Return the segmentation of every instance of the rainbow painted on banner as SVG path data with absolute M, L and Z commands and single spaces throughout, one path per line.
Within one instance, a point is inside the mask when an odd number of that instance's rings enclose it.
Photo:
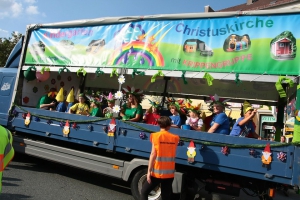
M 113 66 L 115 65 L 119 65 L 123 60 L 125 56 L 140 56 L 144 58 L 148 62 L 151 67 L 153 66 L 162 67 L 165 65 L 163 55 L 155 48 L 155 44 L 151 44 L 139 41 L 133 41 L 129 43 L 127 43 L 122 45 L 121 50 L 121 52 L 117 49 L 109 61 L 109 65 Z

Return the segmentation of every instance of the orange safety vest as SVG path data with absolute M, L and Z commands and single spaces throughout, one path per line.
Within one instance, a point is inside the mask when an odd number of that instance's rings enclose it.
M 176 150 L 179 140 L 179 136 L 177 135 L 172 134 L 167 131 L 160 131 L 162 132 L 152 133 L 150 137 L 150 141 L 154 144 L 154 147 L 157 153 L 157 155 L 153 168 L 151 172 L 151 176 L 158 178 L 164 179 L 167 178 L 172 178 L 174 177 L 175 169 L 175 162 Z

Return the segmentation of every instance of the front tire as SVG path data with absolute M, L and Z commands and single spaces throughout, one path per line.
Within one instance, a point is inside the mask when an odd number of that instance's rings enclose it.
M 135 200 L 139 200 L 140 199 L 140 195 L 141 193 L 142 187 L 145 181 L 147 181 L 147 169 L 142 169 L 135 173 L 133 178 L 131 182 L 131 188 L 132 196 L 133 196 Z M 161 190 L 160 186 L 159 186 L 152 190 L 148 196 L 148 200 L 161 200 Z

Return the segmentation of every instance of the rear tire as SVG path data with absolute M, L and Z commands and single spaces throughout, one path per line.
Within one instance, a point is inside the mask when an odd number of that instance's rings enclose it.
M 146 180 L 147 182 L 147 169 L 142 169 L 135 173 L 133 178 L 131 182 L 131 188 L 132 196 L 133 196 L 135 200 L 139 200 L 140 199 L 140 195 L 142 188 L 143 185 Z M 148 194 L 148 199 L 151 200 L 161 200 L 161 189 L 159 185 L 158 187 L 151 191 L 149 195 Z

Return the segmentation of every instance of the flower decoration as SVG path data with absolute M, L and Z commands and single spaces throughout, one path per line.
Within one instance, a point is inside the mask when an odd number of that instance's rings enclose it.
M 18 117 L 18 111 L 14 109 L 12 112 L 12 115 L 16 117 L 17 115 Z
M 93 131 L 93 126 L 92 125 L 88 125 L 88 127 L 87 127 L 89 131 Z
M 283 162 L 286 161 L 286 153 L 280 152 L 278 153 L 277 154 L 277 158 L 281 161 Z
M 229 154 L 229 150 L 228 146 L 225 146 L 221 148 L 221 152 L 225 155 L 228 155 Z
M 253 156 L 254 158 L 256 155 L 256 150 L 252 148 L 250 149 L 249 150 L 249 155 Z
M 55 78 L 54 80 L 53 78 L 51 81 L 51 85 L 52 83 L 54 85 L 56 82 Z
M 146 134 L 142 132 L 141 133 L 140 131 L 139 136 L 141 139 L 145 139 L 146 138 Z
M 59 125 L 60 125 L 61 129 L 62 128 L 66 125 L 65 124 L 62 120 Z
M 214 96 L 210 96 L 210 100 L 206 102 L 210 103 L 209 107 L 213 107 L 214 104 L 219 104 L 223 106 L 223 107 L 227 107 L 231 106 L 226 103 L 229 101 L 230 101 L 230 99 L 226 99 L 220 98 L 216 93 Z
M 183 146 L 184 145 L 184 141 L 183 140 L 179 140 L 178 145 L 179 146 Z
M 72 128 L 77 130 L 79 128 L 75 122 L 72 124 Z
M 167 103 L 168 107 L 173 106 L 175 106 L 178 112 L 180 112 L 182 114 L 186 114 L 184 102 L 184 100 L 182 99 L 175 100 L 172 96 L 172 98 L 167 98 L 166 101 L 166 105 Z
M 129 94 L 131 94 L 135 96 L 138 100 L 140 102 L 141 102 L 144 96 L 143 91 L 144 90 L 136 89 L 133 87 L 127 86 L 127 87 L 122 89 L 122 92 L 128 97 Z
M 38 92 L 38 88 L 37 87 L 33 87 L 33 93 L 37 93 Z
M 113 112 L 115 113 L 119 113 L 121 109 L 119 105 L 115 105 L 113 108 Z
M 26 105 L 29 101 L 29 97 L 26 96 L 23 98 L 23 101 Z
M 201 103 L 197 105 L 192 105 L 190 101 L 189 100 L 186 104 L 185 102 L 185 106 L 186 110 L 194 112 L 198 114 L 198 115 L 201 114 L 201 109 L 200 111 L 201 105 Z
M 40 118 L 36 116 L 35 116 L 34 120 L 37 122 L 41 121 L 40 120 Z
M 49 85 L 45 85 L 44 88 L 44 90 L 48 91 L 49 89 Z
M 115 100 L 114 96 L 110 91 L 108 96 L 103 95 L 104 98 L 109 102 L 115 102 Z M 122 93 L 120 95 L 122 96 L 121 99 L 123 96 L 123 93 L 119 91 L 118 92 Z
M 118 79 L 119 84 L 121 84 L 125 83 L 125 77 L 122 75 L 120 75 Z
M 23 119 L 26 119 L 27 113 L 23 113 L 22 116 Z
M 123 98 L 123 93 L 121 91 L 117 91 L 114 96 L 116 97 L 114 98 L 121 99 Z

